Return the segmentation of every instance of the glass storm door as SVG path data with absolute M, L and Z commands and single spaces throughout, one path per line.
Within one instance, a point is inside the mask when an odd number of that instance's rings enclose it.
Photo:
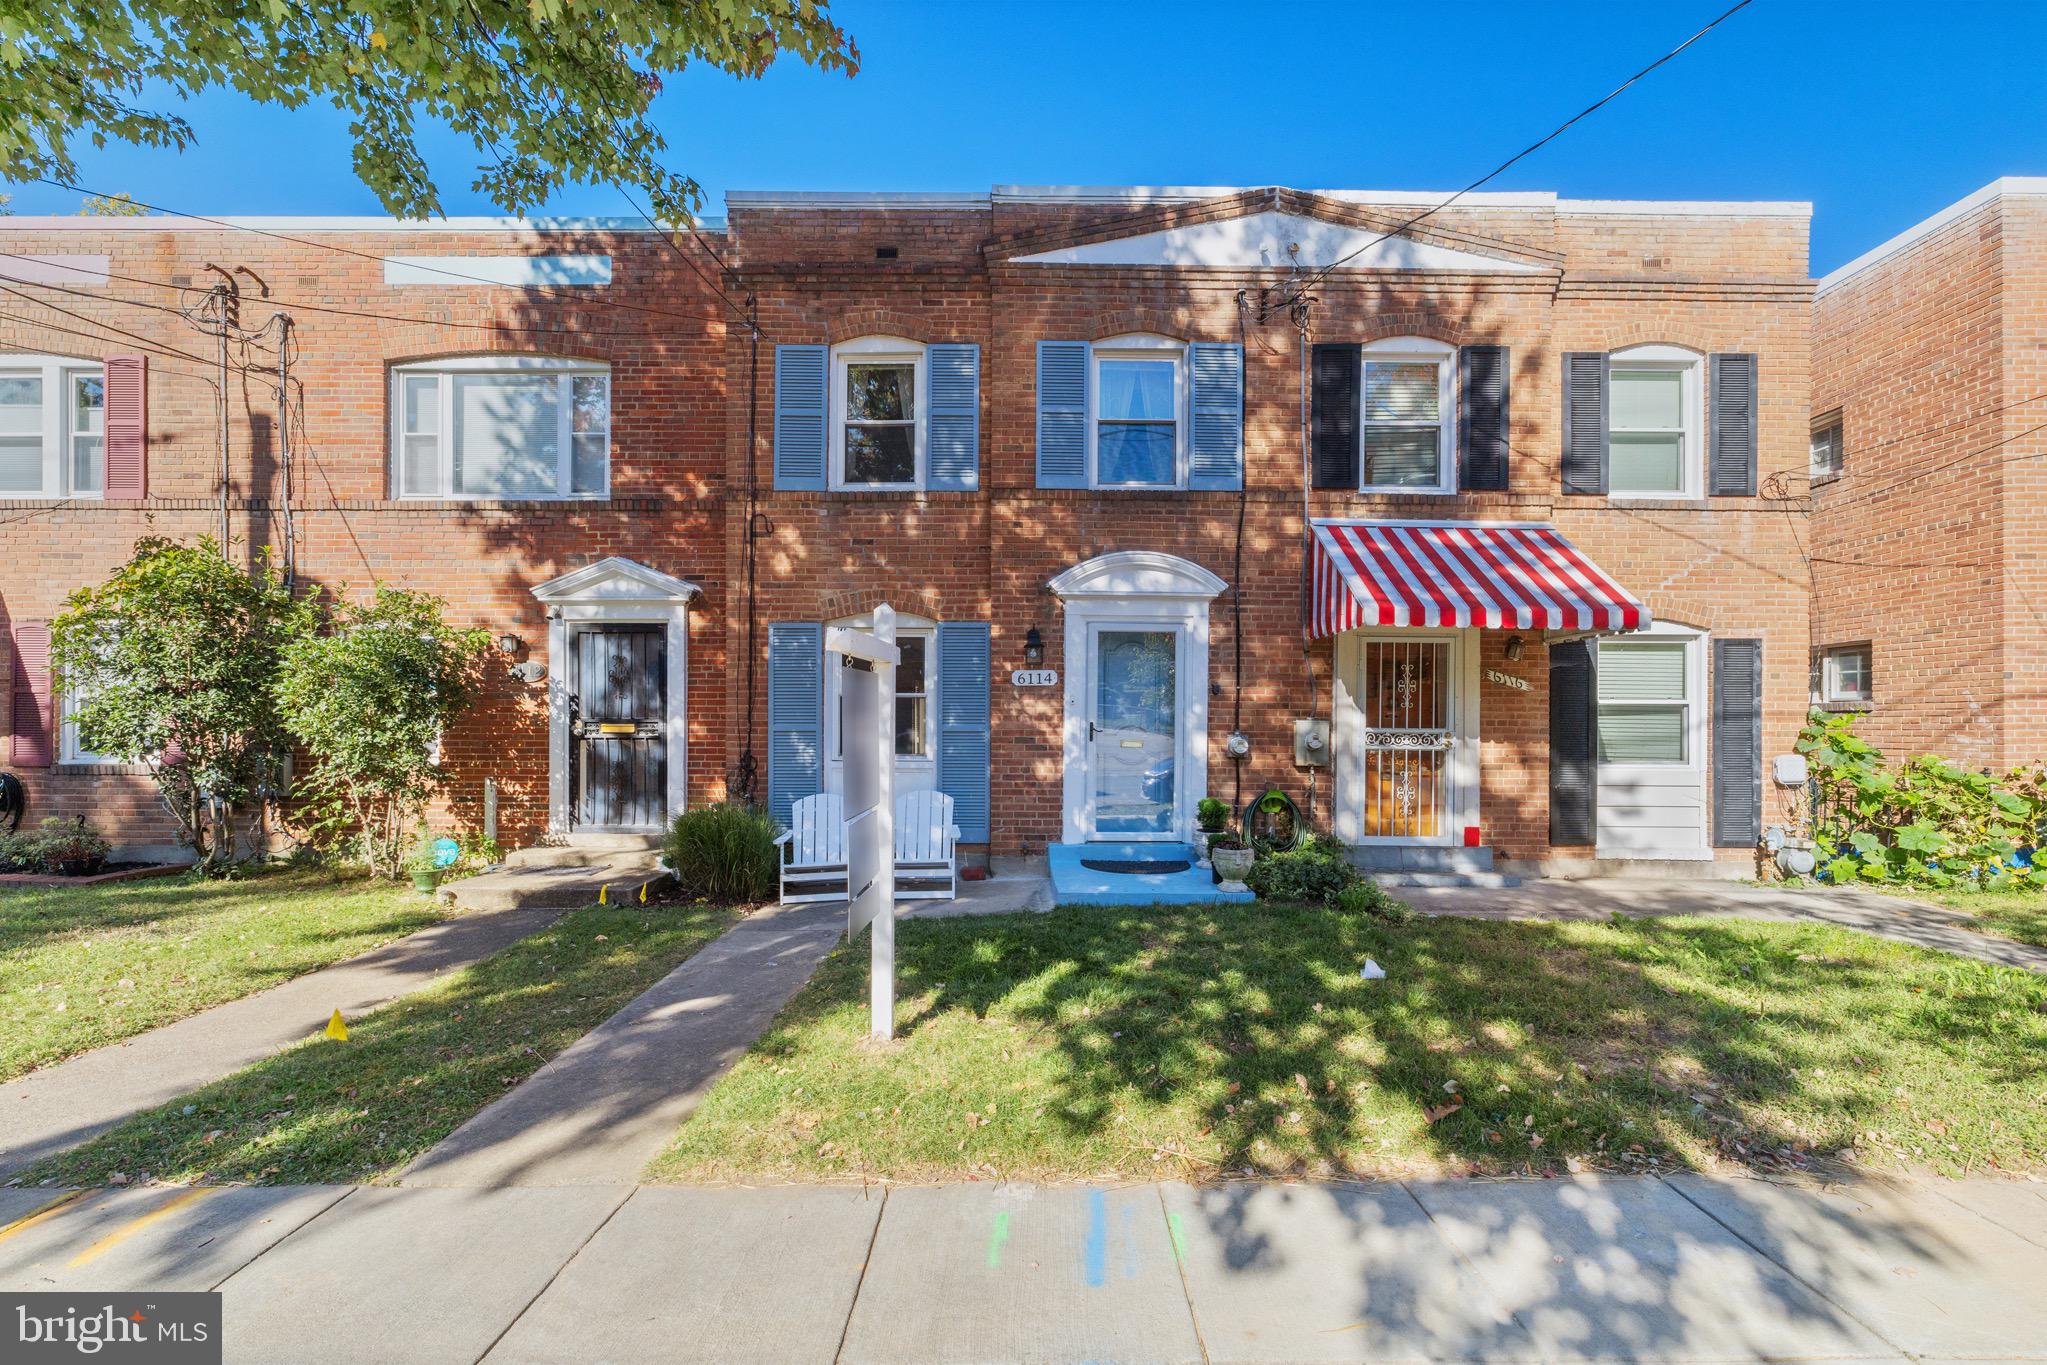
M 1087 734 L 1089 783 L 1094 815 L 1093 838 L 1105 840 L 1171 839 L 1175 836 L 1177 733 L 1177 631 L 1097 627 L 1092 630 L 1092 692 Z
M 1363 643 L 1363 674 L 1360 694 L 1364 715 L 1364 838 L 1424 842 L 1441 840 L 1447 827 L 1448 755 L 1452 743 L 1451 644 L 1446 640 L 1367 639 Z

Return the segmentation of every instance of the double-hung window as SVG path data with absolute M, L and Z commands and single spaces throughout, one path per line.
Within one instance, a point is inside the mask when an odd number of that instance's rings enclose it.
M 930 704 L 931 661 L 934 650 L 932 630 L 922 627 L 915 627 L 898 632 L 897 643 L 900 655 L 895 674 L 895 753 L 899 763 L 911 768 L 933 761 L 935 742 L 935 710 Z M 830 755 L 835 763 L 844 760 L 843 704 L 834 667 Z M 863 629 L 868 624 L 864 618 L 859 623 Z
M 1690 653 L 1696 642 L 1676 641 L 1602 641 L 1597 650 L 1597 726 L 1598 756 L 1600 763 L 1635 765 L 1683 765 L 1691 763 L 1692 706 Z
M 925 411 L 928 404 L 925 351 L 921 344 L 897 338 L 875 337 L 844 343 L 833 352 L 833 487 L 856 491 L 910 491 L 923 487 L 925 462 Z
M 1614 495 L 1681 498 L 1699 496 L 1702 465 L 1700 357 L 1670 346 L 1644 346 L 1613 353 L 1609 368 L 1609 492 Z
M 0 356 L 0 497 L 101 497 L 104 489 L 105 389 L 102 366 L 95 362 L 46 356 Z
M 1420 339 L 1405 338 L 1367 344 L 1362 356 L 1361 486 L 1364 491 L 1411 492 L 1445 492 L 1453 490 L 1454 350 L 1446 344 Z
M 96 752 L 86 747 L 81 740 L 78 722 L 78 714 L 86 699 L 85 695 L 72 689 L 66 688 L 60 691 L 60 737 L 58 758 L 61 763 L 82 765 L 119 763 L 123 760 Z
M 475 357 L 401 366 L 392 371 L 394 486 L 399 498 L 540 500 L 602 498 L 609 493 L 610 375 L 604 364 L 539 357 Z
M 1106 488 L 1174 488 L 1184 484 L 1181 431 L 1185 375 L 1185 348 L 1179 341 L 1139 335 L 1099 343 L 1094 349 L 1094 484 Z
M 1837 411 L 1818 420 L 1812 425 L 1809 470 L 1812 480 L 1823 480 L 1838 476 L 1844 469 L 1843 421 L 1841 413 Z

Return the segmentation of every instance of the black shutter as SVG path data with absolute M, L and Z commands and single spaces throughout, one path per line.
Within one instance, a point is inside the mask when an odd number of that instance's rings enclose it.
M 1550 843 L 1555 846 L 1580 847 L 1596 844 L 1597 798 L 1596 735 L 1596 655 L 1593 641 L 1583 640 L 1554 644 L 1549 650 L 1550 751 L 1549 755 Z
M 1760 840 L 1762 807 L 1761 668 L 1762 641 L 1755 639 L 1715 639 L 1712 643 L 1712 701 L 1711 734 L 1713 844 L 1717 847 L 1754 848 Z
M 1572 352 L 1564 354 L 1562 484 L 1565 493 L 1603 495 L 1608 491 L 1609 438 L 1607 356 L 1603 353 Z
M 1753 354 L 1713 354 L 1709 359 L 1709 494 L 1717 496 L 1754 496 L 1757 490 L 1757 357 Z
M 1505 346 L 1466 346 L 1459 350 L 1459 394 L 1460 488 L 1475 491 L 1505 491 L 1508 487 L 1510 352 Z
M 1312 355 L 1311 436 L 1313 456 L 1313 486 L 1318 489 L 1355 489 L 1359 486 L 1360 410 L 1360 348 L 1350 344 L 1315 344 Z

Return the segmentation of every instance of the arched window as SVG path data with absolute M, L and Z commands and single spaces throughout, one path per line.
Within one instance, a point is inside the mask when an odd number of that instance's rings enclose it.
M 604 363 L 535 356 L 479 356 L 441 359 L 392 367 L 392 486 L 398 498 L 544 500 L 605 498 L 609 491 L 610 373 Z

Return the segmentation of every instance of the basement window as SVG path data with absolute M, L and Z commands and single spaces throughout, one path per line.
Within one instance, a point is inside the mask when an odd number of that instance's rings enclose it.
M 609 371 L 603 364 L 538 357 L 477 357 L 396 367 L 392 373 L 393 485 L 398 498 L 517 500 L 603 499 L 609 492 Z
M 1873 699 L 1872 646 L 1867 642 L 1824 647 L 1815 652 L 1812 671 L 1812 701 L 1817 705 L 1847 709 L 1867 707 Z

